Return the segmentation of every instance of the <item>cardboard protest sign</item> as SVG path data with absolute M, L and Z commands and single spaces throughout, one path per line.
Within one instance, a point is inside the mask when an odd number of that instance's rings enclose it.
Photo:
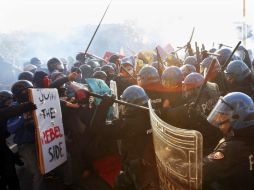
M 42 174 L 47 173 L 54 169 L 66 161 L 67 157 L 65 141 L 61 110 L 58 92 L 57 89 L 29 89 L 30 100 L 35 104 L 36 104 L 37 108 L 34 112 L 33 115 L 36 126 L 36 138 L 37 152 L 39 164 L 39 168 Z

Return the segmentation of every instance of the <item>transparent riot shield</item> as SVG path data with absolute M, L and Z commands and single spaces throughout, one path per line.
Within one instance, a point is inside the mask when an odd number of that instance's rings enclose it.
M 115 81 L 111 80 L 110 83 L 110 87 L 112 94 L 114 94 L 116 98 L 117 99 L 118 99 L 118 95 L 117 86 Z M 112 107 L 113 107 L 113 113 L 114 119 L 118 119 L 119 117 L 119 111 L 118 104 L 116 103 L 114 103 Z
M 182 190 L 196 190 L 202 188 L 202 163 L 203 155 L 202 148 L 203 142 L 202 135 L 198 131 L 181 129 L 175 127 L 161 120 L 156 114 L 152 108 L 150 100 L 149 101 L 150 118 L 153 131 L 153 138 L 155 150 L 157 166 L 160 180 L 160 184 L 161 190 L 173 190 L 177 189 Z

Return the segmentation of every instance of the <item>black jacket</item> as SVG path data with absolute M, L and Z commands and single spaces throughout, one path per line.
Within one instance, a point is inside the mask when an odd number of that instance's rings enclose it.
M 254 189 L 254 180 L 253 176 L 254 164 L 254 153 L 253 149 L 254 141 L 254 126 L 251 126 L 242 130 L 236 131 L 234 136 L 225 138 L 222 139 L 212 153 L 205 157 L 203 163 L 203 185 L 204 185 L 203 189 L 213 189 L 238 190 L 243 189 L 245 190 Z
M 134 181 L 136 189 L 149 189 L 148 186 L 152 184 L 156 184 L 157 178 L 156 164 L 155 160 L 155 156 L 152 138 L 152 134 L 147 132 L 151 129 L 149 116 L 149 112 L 135 110 L 122 118 L 122 120 L 115 121 L 111 124 L 106 124 L 105 121 L 108 105 L 105 105 L 103 101 L 98 107 L 94 117 L 92 121 L 90 131 L 89 138 L 92 138 L 90 142 L 94 145 L 89 154 L 95 154 L 100 157 L 104 155 L 115 154 L 118 152 L 116 144 L 117 139 L 122 139 L 122 152 L 121 156 L 122 164 L 122 170 L 128 174 L 128 176 L 134 176 L 135 180 L 130 179 Z

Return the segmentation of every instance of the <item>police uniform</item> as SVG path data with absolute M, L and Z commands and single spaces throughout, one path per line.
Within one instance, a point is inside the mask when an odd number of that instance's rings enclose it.
M 254 164 L 253 151 L 247 142 L 241 138 L 235 137 L 229 137 L 227 138 L 223 138 L 219 143 L 212 153 L 204 158 L 203 173 L 203 189 L 222 189 L 227 190 L 242 189 L 246 190 L 250 189 L 254 189 L 253 184 L 253 174 Z

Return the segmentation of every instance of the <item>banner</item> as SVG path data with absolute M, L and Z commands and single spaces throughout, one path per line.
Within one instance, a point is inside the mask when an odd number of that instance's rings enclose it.
M 153 133 L 153 138 L 155 150 L 157 166 L 160 180 L 160 185 L 161 189 L 166 190 L 170 190 L 174 189 L 179 190 L 196 190 L 202 188 L 202 162 L 203 158 L 202 147 L 203 142 L 202 135 L 198 131 L 181 129 L 175 127 L 161 120 L 156 114 L 152 108 L 150 100 L 149 101 L 149 107 L 150 117 Z
M 113 55 L 118 55 L 120 59 L 124 58 L 124 55 L 116 54 L 118 53 L 109 52 L 105 52 L 105 55 L 104 53 L 103 59 L 107 62 L 109 62 L 110 57 Z
M 34 112 L 33 115 L 36 126 L 36 141 L 39 165 L 40 170 L 42 174 L 45 174 L 56 168 L 67 160 L 66 146 L 65 143 L 64 130 L 62 121 L 62 117 L 60 104 L 59 97 L 57 89 L 47 89 L 29 89 L 30 100 L 35 104 L 36 104 L 37 108 Z

